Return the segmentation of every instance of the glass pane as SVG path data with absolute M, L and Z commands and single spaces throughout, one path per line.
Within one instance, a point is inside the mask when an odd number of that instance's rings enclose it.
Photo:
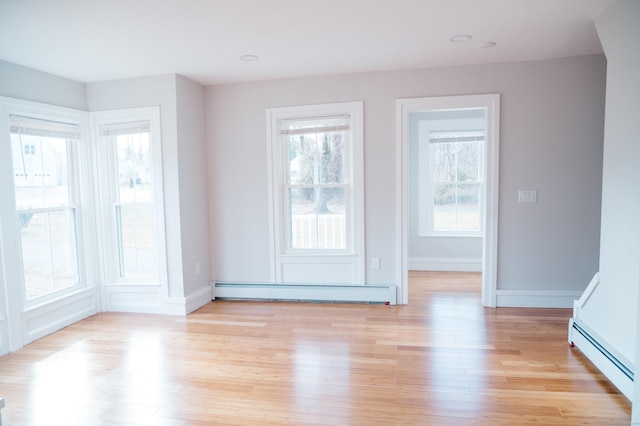
M 140 133 L 126 134 L 122 134 L 114 136 L 117 149 L 118 201 L 123 202 L 149 202 L 153 200 L 151 165 L 151 156 L 148 131 L 138 132 Z
M 471 231 L 476 232 L 480 230 L 480 206 L 479 202 L 480 198 L 480 184 L 458 184 L 457 215 L 457 231 Z
M 290 180 L 292 184 L 313 184 L 316 180 L 316 170 L 315 163 L 317 143 L 316 142 L 315 134 L 310 135 L 303 135 L 287 136 L 289 141 L 290 163 Z
M 446 182 L 455 181 L 456 177 L 456 143 L 438 143 L 430 145 L 432 151 L 433 165 L 433 182 Z
M 154 245 L 154 211 L 152 203 L 132 203 L 116 206 L 116 216 L 118 224 L 120 264 L 120 276 L 129 278 L 150 279 L 156 276 L 156 269 Z
M 289 190 L 290 214 L 290 247 L 296 249 L 343 249 L 347 248 L 346 239 L 346 211 L 345 192 L 344 188 L 293 188 Z
M 480 149 L 480 142 L 465 142 L 463 143 L 458 143 L 457 158 L 458 169 L 457 180 L 460 181 L 479 181 L 480 179 L 479 157 Z
M 433 225 L 434 227 L 434 231 L 456 231 L 456 211 L 455 207 L 447 206 L 434 206 L 433 215 L 434 213 L 434 221 Z
M 78 284 L 75 224 L 75 214 L 73 210 L 37 213 L 20 213 L 22 250 L 25 281 L 26 300 L 31 300 L 49 294 L 53 292 L 71 287 Z
M 450 183 L 433 183 L 433 190 L 434 197 L 433 201 L 434 223 L 433 222 L 434 231 L 456 231 L 456 184 Z
M 342 131 L 334 131 L 332 132 L 317 132 L 286 136 L 289 142 L 289 156 L 290 162 L 289 171 L 291 184 L 340 183 L 345 183 L 345 157 L 344 153 L 346 132 Z
M 320 134 L 318 144 L 320 155 L 319 183 L 344 183 L 344 144 L 345 132 L 332 132 Z
M 18 210 L 65 206 L 69 206 L 68 159 L 68 145 L 66 139 L 54 137 L 36 136 L 12 133 L 11 136 L 16 204 Z

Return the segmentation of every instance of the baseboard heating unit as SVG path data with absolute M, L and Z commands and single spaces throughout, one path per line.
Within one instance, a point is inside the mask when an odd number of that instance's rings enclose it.
M 633 371 L 629 366 L 628 361 L 623 360 L 621 356 L 608 349 L 601 343 L 599 337 L 589 330 L 586 326 L 578 324 L 574 319 L 570 319 L 569 324 L 569 343 L 578 348 L 630 401 L 633 397 L 634 375 Z
M 569 321 L 568 339 L 571 346 L 575 346 L 621 391 L 630 401 L 633 397 L 634 379 L 634 365 L 614 349 L 602 338 L 584 323 L 582 319 L 582 313 L 600 282 L 597 272 L 579 299 L 574 301 L 573 316 Z
M 248 283 L 239 283 L 217 282 L 212 284 L 213 299 L 274 300 L 331 302 L 378 303 L 396 305 L 396 285 L 343 285 L 299 284 Z

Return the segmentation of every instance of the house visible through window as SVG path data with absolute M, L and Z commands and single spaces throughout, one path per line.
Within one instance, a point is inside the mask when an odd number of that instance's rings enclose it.
M 75 146 L 79 138 L 79 126 L 11 115 L 10 120 L 11 143 L 14 174 L 14 188 L 17 213 L 21 229 L 21 242 L 25 296 L 27 302 L 65 290 L 79 285 L 79 275 L 77 241 L 77 195 L 74 189 L 77 185 L 77 173 L 75 169 Z
M 166 257 L 164 241 L 164 212 L 163 207 L 159 114 L 156 107 L 93 113 L 95 130 L 100 140 L 99 152 L 104 160 L 100 166 L 101 207 L 104 217 L 105 280 L 109 284 L 158 284 L 165 281 L 164 264 L 161 260 Z
M 150 122 L 140 122 L 109 125 L 103 127 L 103 135 L 113 156 L 112 199 L 112 212 L 116 226 L 118 273 L 121 278 L 155 278 L 156 258 L 154 251 L 154 215 L 152 171 L 150 140 Z

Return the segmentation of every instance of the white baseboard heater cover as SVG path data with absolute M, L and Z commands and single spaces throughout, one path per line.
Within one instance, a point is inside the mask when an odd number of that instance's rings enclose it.
M 396 285 L 331 285 L 309 284 L 283 284 L 261 283 L 241 283 L 217 282 L 212 284 L 213 299 L 277 300 L 300 301 L 333 302 L 382 303 L 396 306 Z
M 628 366 L 628 362 L 623 360 L 621 356 L 615 354 L 600 343 L 600 339 L 585 326 L 580 324 L 573 318 L 569 320 L 569 343 L 578 348 L 630 401 L 633 397 L 634 377 L 633 370 Z

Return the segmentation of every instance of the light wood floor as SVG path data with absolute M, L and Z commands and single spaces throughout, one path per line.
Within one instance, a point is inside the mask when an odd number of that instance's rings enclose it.
M 5 425 L 225 425 L 303 424 L 308 425 L 629 425 L 631 405 L 576 349 L 571 349 L 566 342 L 569 309 L 485 309 L 480 304 L 480 274 L 411 273 L 410 305 L 393 307 L 379 305 L 217 301 L 184 318 L 153 315 L 105 313 L 91 317 L 0 358 L 0 394 L 7 404 L 2 414 Z

